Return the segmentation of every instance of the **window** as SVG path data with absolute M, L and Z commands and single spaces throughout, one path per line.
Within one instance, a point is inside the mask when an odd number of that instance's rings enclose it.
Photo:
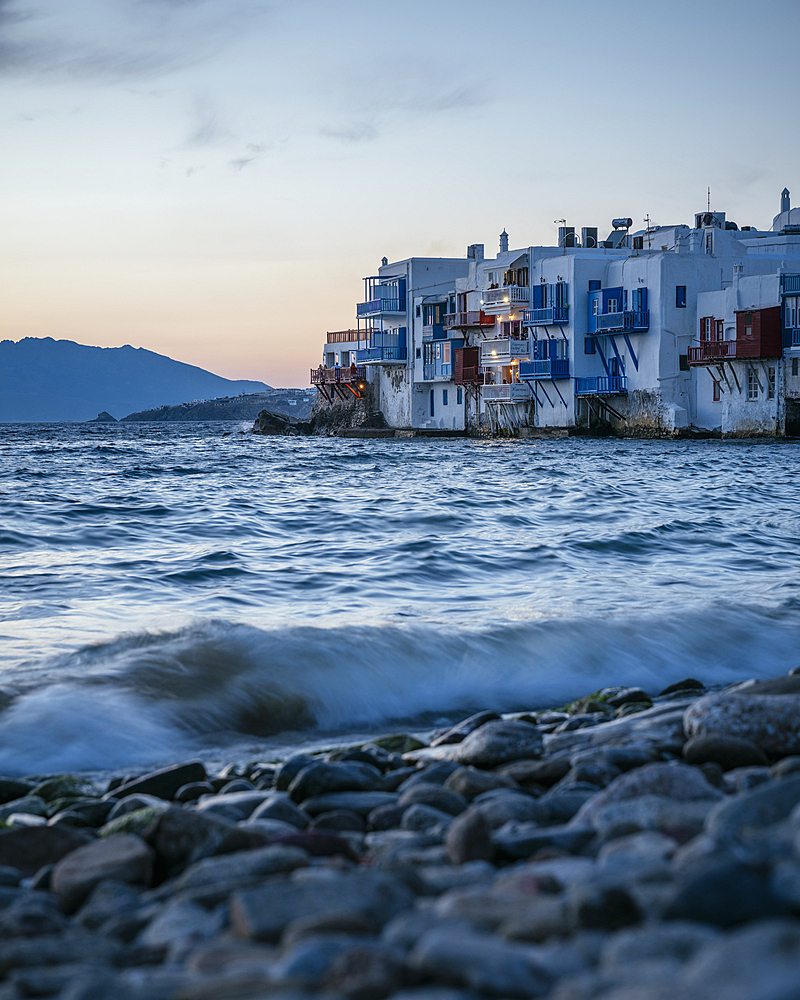
M 430 414 L 431 417 L 435 416 L 434 391 L 435 390 L 431 389 L 429 394 Z
M 416 348 L 416 357 L 418 360 L 421 356 L 421 350 L 418 346 L 418 348 Z
M 595 316 L 599 315 L 600 307 L 600 298 L 594 298 L 592 302 L 592 314 Z
M 800 296 L 787 296 L 784 301 L 785 305 L 785 325 L 787 329 L 795 329 L 800 328 Z
M 463 402 L 463 390 L 460 385 L 457 389 L 457 404 L 462 406 Z
M 713 401 L 720 401 L 721 397 L 721 383 L 717 380 L 713 380 Z
M 748 391 L 747 395 L 748 401 L 754 401 L 758 399 L 759 393 L 759 388 L 756 374 L 752 369 L 748 373 Z
M 712 331 L 715 322 L 712 317 L 705 317 L 701 319 L 701 335 L 700 340 L 706 342 L 712 340 Z
M 416 316 L 418 319 L 421 315 L 421 308 L 418 304 L 416 307 Z
M 679 371 L 689 371 L 688 358 L 687 354 L 679 354 Z
M 600 290 L 601 286 L 601 281 L 599 280 L 589 279 L 589 291 L 595 291 Z
M 724 320 L 716 320 L 716 341 L 724 341 Z
M 792 360 L 791 373 L 793 377 L 797 377 L 799 372 L 799 359 L 795 356 Z
M 686 304 L 687 300 L 686 295 L 686 286 L 676 286 L 676 308 L 686 308 Z
M 713 254 L 713 232 L 707 231 L 705 237 L 705 250 L 706 254 Z
M 608 313 L 617 313 L 617 299 L 610 298 L 607 300 L 608 304 Z
M 596 353 L 596 346 L 594 338 L 590 337 L 584 337 L 584 353 L 587 355 L 591 355 Z
M 443 388 L 442 393 L 442 398 L 443 406 L 447 406 L 448 404 L 448 390 Z
M 776 375 L 776 367 L 769 367 L 767 370 L 767 395 L 768 399 L 775 399 Z

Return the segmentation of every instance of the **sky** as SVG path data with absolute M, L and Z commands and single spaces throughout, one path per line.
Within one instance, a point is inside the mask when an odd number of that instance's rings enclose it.
M 513 247 L 555 243 L 558 219 L 608 232 L 612 217 L 631 216 L 638 225 L 690 223 L 707 202 L 739 224 L 769 229 L 785 185 L 800 205 L 799 0 L 671 0 L 670 4 L 643 0 L 404 0 L 403 4 L 344 0 L 0 0 L 0 340 L 50 336 L 103 347 L 131 343 L 233 378 L 259 379 L 278 386 L 304 386 L 321 355 L 325 331 L 355 328 L 355 305 L 383 256 L 463 256 L 468 244 L 483 243 L 492 255 L 505 227 Z

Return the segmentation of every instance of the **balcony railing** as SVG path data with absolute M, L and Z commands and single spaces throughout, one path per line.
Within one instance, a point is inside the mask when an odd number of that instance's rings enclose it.
M 527 357 L 529 353 L 529 342 L 527 338 L 500 338 L 481 342 L 481 363 L 485 365 L 491 365 L 508 364 L 513 360 Z
M 636 311 L 628 310 L 619 312 L 596 315 L 596 333 L 630 332 L 645 331 L 649 329 L 649 310 Z
M 496 321 L 496 316 L 487 316 L 483 310 L 478 311 L 471 311 L 448 314 L 444 315 L 444 325 L 449 328 L 454 328 L 494 326 Z
M 484 385 L 480 388 L 483 400 L 488 403 L 495 402 L 522 402 L 531 399 L 529 387 L 523 383 L 511 383 L 513 384 L 493 385 Z
M 329 332 L 326 333 L 327 343 L 345 343 L 358 342 L 359 338 L 359 334 L 358 330 L 345 330 L 347 331 Z
M 800 329 L 792 328 L 791 331 L 791 346 L 795 347 L 800 346 Z
M 447 339 L 447 332 L 443 324 L 427 324 L 423 326 L 423 341 L 428 341 L 443 340 Z
M 437 367 L 435 363 L 423 364 L 423 381 L 452 381 L 452 363 L 443 363 L 439 365 L 439 369 L 437 372 Z
M 530 303 L 530 288 L 519 286 L 505 286 L 492 289 L 484 290 L 482 294 L 484 306 L 497 308 L 499 306 L 525 304 Z
M 784 294 L 795 294 L 800 293 L 800 274 L 785 274 L 783 277 L 783 290 Z
M 523 311 L 523 326 L 543 326 L 568 322 L 568 305 L 562 306 L 554 306 Z
M 518 376 L 520 380 L 553 379 L 569 378 L 569 358 L 548 358 L 546 359 L 520 362 Z
M 402 301 L 397 297 L 378 298 L 370 301 L 357 304 L 357 316 L 363 316 L 384 313 L 396 313 L 405 312 L 406 308 L 405 301 Z
M 597 377 L 581 378 L 575 378 L 575 395 L 610 395 L 627 393 L 627 376 L 598 376 Z
M 331 368 L 321 367 L 310 370 L 310 381 L 312 385 L 337 384 L 353 384 L 366 381 L 366 367 L 356 365 L 343 367 L 337 366 Z
M 714 341 L 704 342 L 697 346 L 688 348 L 687 361 L 689 365 L 709 364 L 715 361 L 736 357 L 736 351 L 737 345 L 736 341 Z

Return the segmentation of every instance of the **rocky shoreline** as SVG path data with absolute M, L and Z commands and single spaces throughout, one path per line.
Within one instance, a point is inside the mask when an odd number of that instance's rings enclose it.
M 710 692 L 690 678 L 653 696 L 639 689 L 607 688 L 563 708 L 506 715 L 485 711 L 423 741 L 404 733 L 320 754 L 297 754 L 281 762 L 258 761 L 209 774 L 200 760 L 114 780 L 105 787 L 73 775 L 0 780 L 0 1000 L 45 996 L 73 1000 L 256 1000 L 263 997 L 422 1000 L 547 997 L 553 1000 L 788 1000 L 800 996 L 800 675 Z

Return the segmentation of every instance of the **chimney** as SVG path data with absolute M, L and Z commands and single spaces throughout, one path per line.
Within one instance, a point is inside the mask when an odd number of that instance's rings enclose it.
M 467 259 L 474 260 L 477 262 L 483 261 L 484 257 L 484 244 L 475 244 L 467 247 Z
M 788 212 L 790 211 L 790 193 L 788 189 L 784 188 L 781 194 L 781 205 L 780 209 L 781 213 Z
M 509 246 L 509 238 L 507 233 L 504 228 L 504 231 L 500 235 L 500 252 L 503 253 L 508 252 Z
M 743 275 L 744 267 L 742 262 L 736 262 L 733 266 L 732 286 L 733 292 L 733 306 L 734 312 L 738 310 L 739 304 L 739 285 L 740 279 Z

